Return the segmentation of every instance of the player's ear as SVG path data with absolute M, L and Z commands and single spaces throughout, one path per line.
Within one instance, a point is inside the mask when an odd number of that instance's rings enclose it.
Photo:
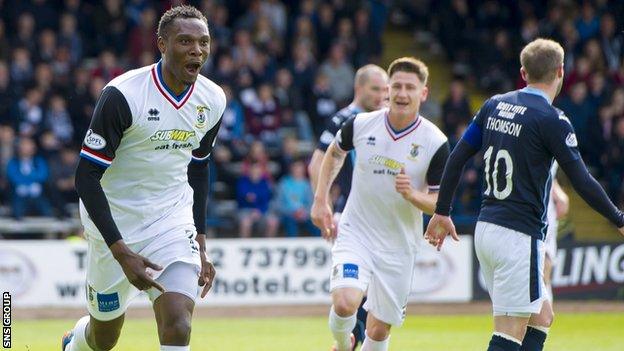
M 557 72 L 557 77 L 559 78 L 563 78 L 564 74 L 564 68 L 563 64 L 561 64 L 558 69 Z
M 424 86 L 422 90 L 421 97 L 421 99 L 420 97 L 421 102 L 425 102 L 427 99 L 429 91 L 427 86 Z
M 166 47 L 165 38 L 164 38 L 161 36 L 160 35 L 157 39 L 157 44 L 158 48 L 162 55 L 163 54 L 164 54 L 166 50 Z
M 522 68 L 521 66 L 520 71 L 520 73 L 523 80 L 527 83 L 528 83 L 528 76 L 526 71 L 523 66 Z

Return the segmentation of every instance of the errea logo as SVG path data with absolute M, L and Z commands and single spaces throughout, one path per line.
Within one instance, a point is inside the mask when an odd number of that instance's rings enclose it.
M 189 131 L 183 130 L 174 129 L 170 130 L 160 130 L 154 133 L 150 138 L 151 141 L 171 141 L 171 140 L 175 141 L 186 142 L 187 140 L 195 135 L 195 131 Z
M 150 108 L 148 111 L 148 115 L 149 115 L 147 119 L 149 121 L 159 121 L 159 111 L 155 108 Z

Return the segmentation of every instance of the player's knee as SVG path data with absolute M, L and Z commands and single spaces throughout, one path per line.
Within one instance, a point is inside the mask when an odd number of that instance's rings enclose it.
M 345 294 L 340 294 L 334 298 L 334 310 L 337 315 L 341 317 L 347 317 L 355 314 L 359 305 L 359 301 L 355 301 L 357 300 Z
M 162 341 L 180 343 L 187 343 L 190 339 L 191 327 L 191 323 L 189 319 L 185 318 L 180 318 L 166 322 L 165 322 L 162 328 L 162 335 L 161 337 Z
M 385 325 L 382 323 L 373 323 L 366 326 L 366 335 L 370 338 L 376 341 L 382 341 L 386 339 L 389 335 L 389 331 L 390 331 L 389 327 Z
M 119 338 L 107 337 L 95 337 L 94 341 L 95 351 L 105 351 L 112 350 L 117 343 L 118 339 Z

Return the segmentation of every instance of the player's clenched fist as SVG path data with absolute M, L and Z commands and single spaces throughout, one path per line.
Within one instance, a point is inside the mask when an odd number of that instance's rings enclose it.
M 409 201 L 413 195 L 414 190 L 411 184 L 411 178 L 405 173 L 405 169 L 401 168 L 400 172 L 395 178 L 395 190 L 402 195 L 405 200 Z
M 336 232 L 331 208 L 327 200 L 324 200 L 315 198 L 311 211 L 311 218 L 314 225 L 318 227 L 321 231 L 322 237 L 329 241 L 333 241 L 336 236 Z

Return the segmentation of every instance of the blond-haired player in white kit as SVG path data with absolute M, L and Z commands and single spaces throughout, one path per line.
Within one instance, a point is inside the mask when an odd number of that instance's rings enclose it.
M 428 94 L 427 83 L 428 69 L 422 61 L 408 56 L 394 61 L 388 68 L 390 106 L 381 110 L 359 114 L 344 124 L 325 154 L 321 166 L 311 217 L 326 239 L 336 239 L 332 251 L 333 268 L 331 274 L 332 305 L 329 317 L 329 325 L 335 340 L 334 351 L 352 350 L 351 332 L 356 322 L 356 311 L 366 290 L 369 298 L 364 306 L 368 313 L 366 336 L 361 351 L 379 351 L 388 349 L 390 328 L 403 322 L 414 266 L 414 256 L 423 234 L 423 212 L 432 213 L 437 199 L 437 191 L 444 164 L 449 154 L 447 138 L 434 124 L 419 115 L 420 104 L 426 100 Z M 350 194 L 337 228 L 335 228 L 329 201 L 329 189 L 350 150 L 357 151 Z
M 86 284 L 89 315 L 80 319 L 74 328 L 62 338 L 62 351 L 111 350 L 119 337 L 128 305 L 143 289 L 153 303 L 161 351 L 189 351 L 191 320 L 197 295 L 206 296 L 216 271 L 206 256 L 205 229 L 208 172 L 207 160 L 215 141 L 226 102 L 224 90 L 199 73 L 209 54 L 210 40 L 206 17 L 192 6 L 178 6 L 167 11 L 161 18 L 158 28 L 158 46 L 163 57 L 158 63 L 127 72 L 108 83 L 99 98 L 80 154 L 81 158 L 76 173 L 76 188 L 81 200 L 81 217 L 88 243 Z

